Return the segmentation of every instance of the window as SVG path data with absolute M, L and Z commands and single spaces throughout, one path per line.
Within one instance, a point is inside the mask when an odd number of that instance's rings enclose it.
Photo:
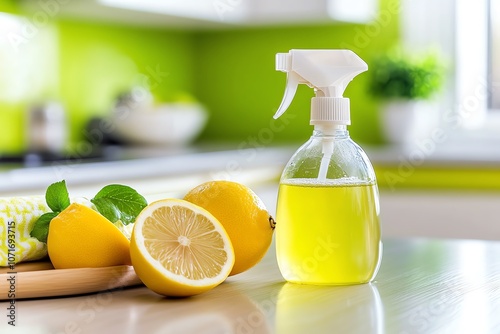
M 439 120 L 428 119 L 423 121 L 429 129 L 443 129 L 447 135 L 446 141 L 437 146 L 433 156 L 437 159 L 442 158 L 463 159 L 500 160 L 500 0 L 437 0 L 401 0 L 401 28 L 403 44 L 407 49 L 417 52 L 435 48 L 445 57 L 449 74 L 446 85 L 433 106 Z
M 500 112 L 500 0 L 489 0 L 489 41 L 488 39 L 489 47 L 489 83 L 489 108 Z

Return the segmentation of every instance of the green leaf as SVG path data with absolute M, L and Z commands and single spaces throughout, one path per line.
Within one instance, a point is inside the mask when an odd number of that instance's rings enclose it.
M 52 184 L 47 188 L 45 198 L 48 205 L 52 211 L 57 212 L 63 211 L 67 207 L 70 205 L 70 200 L 68 192 L 65 181 L 56 182 Z
M 146 199 L 136 191 L 128 186 L 116 184 L 106 186 L 99 191 L 91 201 L 102 215 L 112 222 L 120 220 L 126 225 L 133 223 L 138 215 L 147 205 Z
M 30 233 L 31 236 L 36 238 L 40 241 L 46 243 L 48 235 L 49 227 L 51 220 L 57 216 L 60 212 L 70 205 L 70 200 L 68 192 L 65 181 L 63 179 L 62 181 L 56 182 L 52 184 L 47 188 L 45 196 L 46 202 L 49 207 L 53 212 L 44 213 L 35 223 L 31 232 Z
M 37 221 L 35 223 L 30 235 L 35 238 L 42 242 L 46 243 L 47 241 L 48 234 L 49 230 L 49 225 L 52 219 L 56 217 L 57 216 L 59 212 L 48 212 L 39 217 Z
M 103 197 L 101 198 L 95 199 L 95 198 L 91 200 L 95 205 L 97 209 L 97 211 L 113 223 L 121 219 L 121 213 L 119 209 L 117 207 L 112 200 L 111 200 L 107 198 Z

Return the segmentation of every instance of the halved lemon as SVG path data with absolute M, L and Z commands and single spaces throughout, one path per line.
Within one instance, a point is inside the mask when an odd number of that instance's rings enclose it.
M 147 287 L 159 294 L 167 296 L 191 296 L 210 290 L 224 281 L 228 276 L 234 264 L 234 251 L 229 237 L 221 224 L 214 216 L 204 209 L 187 201 L 175 199 L 164 199 L 149 204 L 139 215 L 136 220 L 132 235 L 130 248 L 132 264 L 138 276 Z

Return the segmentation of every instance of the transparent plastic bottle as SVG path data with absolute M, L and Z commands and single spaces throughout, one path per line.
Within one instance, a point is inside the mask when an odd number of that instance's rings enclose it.
M 299 84 L 305 84 L 314 89 L 316 96 L 312 98 L 310 124 L 315 126 L 313 136 L 293 155 L 282 174 L 278 195 L 276 236 L 277 258 L 282 275 L 290 282 L 315 284 L 336 285 L 356 284 L 370 282 L 376 275 L 381 260 L 382 248 L 379 218 L 379 196 L 373 167 L 362 149 L 350 139 L 347 127 L 350 123 L 350 100 L 342 96 L 346 87 L 354 77 L 368 69 L 367 64 L 351 50 L 294 50 L 276 55 L 276 69 L 287 73 L 287 85 L 281 104 L 274 117 L 282 115 L 291 103 Z
M 379 220 L 379 197 L 374 170 L 364 151 L 350 138 L 345 125 L 339 125 L 327 134 L 319 130 L 315 130 L 312 137 L 294 154 L 283 171 L 280 182 L 277 210 L 276 245 L 279 268 L 284 278 L 289 282 L 325 285 L 344 285 L 370 282 L 375 276 L 379 268 L 382 252 L 381 234 Z M 330 144 L 329 154 L 325 155 L 325 143 Z

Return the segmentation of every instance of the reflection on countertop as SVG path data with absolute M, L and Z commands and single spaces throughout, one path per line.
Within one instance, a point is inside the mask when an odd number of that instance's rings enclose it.
M 303 285 L 291 283 L 285 283 L 279 293 L 276 306 L 276 332 L 281 334 L 306 333 L 313 328 L 315 333 L 327 333 L 334 330 L 339 333 L 367 333 L 380 334 L 384 333 L 384 314 L 383 307 L 376 284 L 367 284 L 347 286 L 325 286 Z
M 500 323 L 498 312 L 500 305 L 500 290 L 498 286 L 500 242 L 412 238 L 408 239 L 384 239 L 384 256 L 377 279 L 370 284 L 347 286 L 315 286 L 286 283 L 279 272 L 273 244 L 260 263 L 246 272 L 230 277 L 222 284 L 203 294 L 187 298 L 169 298 L 158 295 L 143 286 L 65 298 L 49 298 L 16 301 L 16 307 L 22 316 L 22 328 L 31 333 L 58 333 L 71 328 L 73 332 L 90 333 L 253 333 L 257 334 L 330 333 L 368 334 L 399 333 L 499 333 Z M 0 332 L 5 333 L 5 328 L 0 323 Z

